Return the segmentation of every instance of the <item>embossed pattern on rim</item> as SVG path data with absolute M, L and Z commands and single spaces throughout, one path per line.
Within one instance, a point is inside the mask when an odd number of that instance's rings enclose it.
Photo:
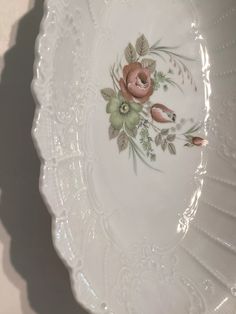
M 45 55 L 45 51 L 48 47 L 43 47 L 43 41 L 48 32 L 49 25 L 47 19 L 50 13 L 50 3 L 53 3 L 53 0 L 45 0 L 45 13 L 41 24 L 41 28 L 36 45 L 35 77 L 32 86 L 33 93 L 35 97 L 37 105 L 32 135 L 33 135 L 38 151 L 42 161 L 42 166 L 40 182 L 41 192 L 53 216 L 53 230 L 52 230 L 55 248 L 68 267 L 71 271 L 72 282 L 75 283 L 75 278 L 78 274 L 73 273 L 73 264 L 68 256 L 63 252 L 61 247 L 56 240 L 57 234 L 56 227 L 60 222 L 61 214 L 57 217 L 55 209 L 52 208 L 51 201 L 47 198 L 50 191 L 50 182 L 45 182 L 45 172 L 44 167 L 47 157 L 45 154 L 46 150 L 42 147 L 42 139 L 38 136 L 34 130 L 37 129 L 38 117 L 42 114 L 43 92 L 39 92 L 40 83 L 39 81 L 41 76 L 39 64 L 44 61 Z M 192 251 L 191 242 L 187 240 L 180 248 L 184 253 L 198 265 L 204 269 L 211 278 L 215 278 L 217 282 L 224 286 L 235 295 L 235 287 L 234 282 L 229 282 L 227 278 L 215 271 L 198 256 L 198 253 Z M 220 237 L 212 231 L 210 232 L 200 224 L 203 222 L 198 220 L 194 225 L 189 236 L 190 240 L 196 236 L 200 239 L 206 238 L 214 242 L 220 247 L 224 247 L 234 253 L 236 249 L 233 243 L 228 244 L 226 240 Z M 78 297 L 78 291 L 74 291 L 75 295 L 81 304 L 92 311 L 97 314 L 114 313 L 107 308 L 106 303 L 98 300 L 94 303 L 90 301 L 90 297 L 86 298 L 86 287 L 82 287 L 83 293 L 83 297 Z M 208 209 L 209 213 L 214 210 L 220 215 L 224 215 L 235 218 L 235 212 L 227 208 L 222 208 L 222 204 L 217 204 L 210 198 L 199 200 L 203 207 Z M 212 184 L 217 185 L 229 185 L 235 188 L 235 181 L 233 181 L 231 176 L 221 177 L 219 173 L 215 176 L 214 172 L 209 171 L 206 181 L 207 186 Z M 218 143 L 214 146 L 214 141 L 212 141 L 211 152 L 218 149 L 217 153 L 226 161 L 234 162 L 226 148 L 232 147 L 231 143 L 223 147 Z M 212 79 L 217 85 L 217 81 L 226 77 L 235 75 L 234 70 L 218 71 L 212 74 Z M 199 313 L 208 313 L 203 301 L 201 295 L 196 290 L 192 295 L 193 299 L 197 299 Z M 210 296 L 214 292 L 214 288 L 211 280 L 206 279 L 204 282 L 204 288 Z M 188 278 L 179 276 L 179 280 L 190 290 L 193 291 L 194 283 L 190 282 Z M 234 46 L 234 40 L 229 40 L 226 45 L 226 49 Z M 212 123 L 217 123 L 217 119 L 220 120 L 223 114 L 219 109 L 219 114 Z M 221 137 L 225 137 L 222 126 L 222 130 L 218 131 Z M 220 45 L 216 45 L 215 53 L 218 53 Z M 213 140 L 217 138 L 218 134 L 216 136 L 212 130 L 212 136 Z M 152 256 L 152 248 L 148 256 Z M 145 249 L 148 249 L 148 245 L 144 244 Z M 230 17 L 235 11 L 231 10 Z M 72 243 L 68 240 L 68 247 Z M 61 1 L 66 4 L 68 0 Z M 217 314 L 221 312 L 216 308 Z M 233 314 L 230 312 L 222 312 L 223 313 Z M 173 266 L 174 265 L 170 265 L 170 271 Z M 234 308 L 229 305 L 229 309 Z M 234 163 L 232 168 L 236 167 Z M 78 260 L 76 267 L 78 268 Z M 48 189 L 49 192 L 44 192 Z M 214 100 L 217 102 L 218 98 Z M 229 173 L 231 168 L 229 166 Z M 228 115 L 231 116 L 229 111 Z M 203 195 L 206 197 L 206 193 Z M 147 261 L 149 263 L 151 259 Z

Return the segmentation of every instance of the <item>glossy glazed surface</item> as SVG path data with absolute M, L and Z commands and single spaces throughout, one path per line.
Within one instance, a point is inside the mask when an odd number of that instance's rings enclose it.
M 47 0 L 46 12 L 38 42 L 33 89 L 39 104 L 33 132 L 43 160 L 41 190 L 54 216 L 53 236 L 56 248 L 71 270 L 74 291 L 78 300 L 95 314 L 112 313 L 127 314 L 160 313 L 167 314 L 234 313 L 236 290 L 235 190 L 236 182 L 235 172 L 236 148 L 234 137 L 235 131 L 235 98 L 234 94 L 235 78 L 235 37 L 234 33 L 236 8 L 234 1 L 184 1 L 163 0 L 146 2 L 142 0 L 116 1 L 89 1 Z M 178 46 L 181 53 L 191 57 L 196 61 L 188 63 L 198 88 L 197 93 L 189 83 L 185 88 L 184 94 L 173 88 L 168 91 L 158 90 L 153 100 L 171 107 L 176 113 L 179 133 L 191 120 L 202 124 L 202 135 L 210 142 L 206 148 L 194 147 L 190 149 L 177 144 L 177 154 L 164 154 L 161 150 L 157 153 L 159 172 L 153 171 L 140 162 L 137 175 L 133 170 L 125 151 L 118 155 L 116 142 L 110 143 L 108 135 L 109 122 L 105 113 L 106 105 L 99 91 L 110 84 L 109 67 L 131 40 L 135 41 L 143 33 L 152 43 L 161 38 L 164 46 Z M 173 127 L 173 123 L 167 123 L 167 129 Z M 178 70 L 173 76 L 178 79 Z M 184 115 L 185 121 L 178 121 Z

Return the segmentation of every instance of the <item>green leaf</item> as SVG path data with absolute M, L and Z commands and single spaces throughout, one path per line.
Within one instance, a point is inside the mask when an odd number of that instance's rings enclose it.
M 168 85 L 164 85 L 163 87 L 164 91 L 168 91 Z
M 134 138 L 137 136 L 138 130 L 139 129 L 135 128 L 132 130 L 131 130 L 127 128 L 126 129 L 126 133 L 127 131 L 128 135 Z
M 132 150 L 131 149 L 131 145 L 129 145 L 129 158 L 130 160 Z
M 119 150 L 119 152 L 121 152 L 127 149 L 129 143 L 129 139 L 127 135 L 123 130 L 118 137 L 117 142 Z
M 110 88 L 106 88 L 101 90 L 101 94 L 106 101 L 108 101 L 113 97 L 116 95 L 114 90 Z
M 168 144 L 167 140 L 164 140 L 163 142 L 162 140 L 161 147 L 163 151 L 164 153 L 167 147 L 167 143 Z
M 157 91 L 161 86 L 159 82 L 157 81 L 155 81 L 154 84 L 154 90 Z
M 171 155 L 176 155 L 176 148 L 174 144 L 173 143 L 169 143 L 168 145 L 168 149 Z
M 150 159 L 153 163 L 154 162 L 156 161 L 156 154 L 151 154 Z
M 125 57 L 128 63 L 131 63 L 136 61 L 137 59 L 137 55 L 136 51 L 134 47 L 130 42 L 125 50 Z
M 109 130 L 109 137 L 111 140 L 115 138 L 119 135 L 119 130 L 116 130 L 116 129 L 111 126 L 113 125 L 110 125 Z
M 169 129 L 162 129 L 161 132 L 162 135 L 167 135 L 169 133 Z
M 185 135 L 186 138 L 190 141 L 192 141 L 193 137 L 192 135 Z
M 175 134 L 171 134 L 167 136 L 167 141 L 172 142 L 176 139 L 176 135 Z
M 149 45 L 148 41 L 144 35 L 142 35 L 137 39 L 136 44 L 136 49 L 137 53 L 141 56 L 144 56 L 148 54 L 149 50 Z
M 162 72 L 155 72 L 155 79 L 162 83 L 164 83 L 166 81 L 166 77 L 164 73 Z
M 117 130 L 121 130 L 121 129 L 123 125 L 123 118 L 119 111 L 114 111 L 113 113 L 112 111 L 110 118 L 110 122 L 113 128 Z
M 148 137 L 149 133 L 147 128 L 145 127 L 144 126 L 141 130 L 140 134 L 142 138 L 144 138 Z
M 159 134 L 155 137 L 155 142 L 156 146 L 157 146 L 161 145 L 162 141 L 162 136 L 163 135 Z
M 145 68 L 148 68 L 150 72 L 150 73 L 154 73 L 156 69 L 156 61 L 152 59 L 143 59 L 141 63 L 143 64 L 141 65 Z
M 134 142 L 131 138 L 130 143 L 132 146 L 135 153 L 140 160 L 141 161 L 147 166 L 151 169 L 156 171 L 161 172 L 160 170 L 150 165 L 146 160 L 143 153 L 135 142 Z
M 189 148 L 194 146 L 194 145 L 190 143 L 186 143 L 184 146 Z

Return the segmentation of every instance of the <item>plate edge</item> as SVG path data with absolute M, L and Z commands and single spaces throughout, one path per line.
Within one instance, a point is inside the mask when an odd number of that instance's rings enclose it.
M 42 108 L 42 104 L 39 98 L 38 92 L 36 86 L 38 81 L 37 72 L 39 67 L 40 61 L 43 57 L 43 53 L 40 52 L 40 48 L 43 38 L 46 34 L 47 29 L 46 26 L 47 25 L 46 20 L 50 12 L 50 7 L 49 2 L 53 0 L 44 0 L 43 16 L 40 23 L 39 32 L 35 40 L 34 55 L 33 73 L 33 77 L 30 88 L 35 104 L 35 110 L 32 125 L 31 132 L 31 136 L 40 161 L 39 187 L 39 191 L 41 195 L 47 209 L 51 217 L 51 234 L 53 246 L 58 256 L 63 262 L 65 267 L 69 273 L 71 287 L 72 289 L 72 293 L 75 299 L 83 309 L 92 313 L 87 304 L 83 303 L 83 300 L 78 299 L 74 283 L 73 276 L 73 268 L 69 264 L 68 260 L 64 257 L 56 243 L 56 219 L 57 217 L 55 213 L 52 209 L 47 197 L 44 191 L 43 192 L 44 183 L 43 179 L 44 175 L 44 167 L 46 160 L 44 156 L 43 151 L 41 147 L 41 142 L 35 131 L 37 128 L 37 118 L 40 113 Z

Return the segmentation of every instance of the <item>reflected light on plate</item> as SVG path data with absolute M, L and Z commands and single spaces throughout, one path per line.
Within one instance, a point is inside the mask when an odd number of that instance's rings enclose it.
M 202 65 L 202 70 L 204 87 L 205 101 L 206 116 L 205 117 L 205 131 L 206 135 L 208 135 L 208 131 L 206 127 L 210 114 L 210 97 L 212 93 L 212 90 L 210 82 L 210 67 L 211 69 L 209 53 L 206 46 L 204 36 L 199 32 L 196 21 L 191 25 L 194 30 L 195 34 L 195 40 L 201 41 L 200 42 L 200 50 Z
M 97 296 L 93 289 L 92 290 L 91 286 L 87 280 L 82 272 L 80 272 L 79 275 L 81 279 L 84 283 L 87 288 L 93 296 L 97 298 Z
M 216 312 L 227 302 L 229 298 L 227 296 L 214 310 L 214 312 Z
M 204 80 L 203 79 L 204 84 L 205 96 L 205 105 L 206 111 L 205 124 L 208 121 L 210 113 L 210 97 L 212 93 L 212 90 L 210 82 L 210 68 L 209 55 L 207 49 L 205 45 L 200 44 L 200 48 L 202 61 L 202 69 Z M 208 133 L 208 131 L 205 127 L 205 131 L 207 135 Z
M 195 40 L 200 41 L 200 50 L 202 65 L 203 85 L 204 83 L 205 107 L 206 113 L 204 121 L 205 134 L 208 135 L 207 124 L 210 114 L 210 97 L 212 93 L 212 90 L 210 82 L 210 60 L 208 51 L 205 42 L 204 37 L 200 33 L 197 26 L 197 22 L 193 22 L 191 25 L 194 31 L 195 35 Z M 198 206 L 198 202 L 201 196 L 203 184 L 203 179 L 200 177 L 206 173 L 206 165 L 204 161 L 204 154 L 205 153 L 201 152 L 201 161 L 195 174 L 196 176 L 196 182 L 199 183 L 197 188 L 191 200 L 189 207 L 185 211 L 179 221 L 177 228 L 177 233 L 184 233 L 184 237 L 189 229 L 190 223 L 195 217 L 197 210 Z M 207 145 L 208 141 L 206 140 L 204 144 Z
M 194 219 L 197 211 L 198 206 L 198 202 L 202 192 L 203 181 L 201 178 L 199 181 L 199 186 L 194 193 L 194 195 L 193 195 L 189 206 L 184 212 L 182 216 L 179 220 L 179 223 L 177 227 L 177 233 L 183 233 L 184 235 L 184 237 L 187 233 L 188 232 L 191 221 Z

